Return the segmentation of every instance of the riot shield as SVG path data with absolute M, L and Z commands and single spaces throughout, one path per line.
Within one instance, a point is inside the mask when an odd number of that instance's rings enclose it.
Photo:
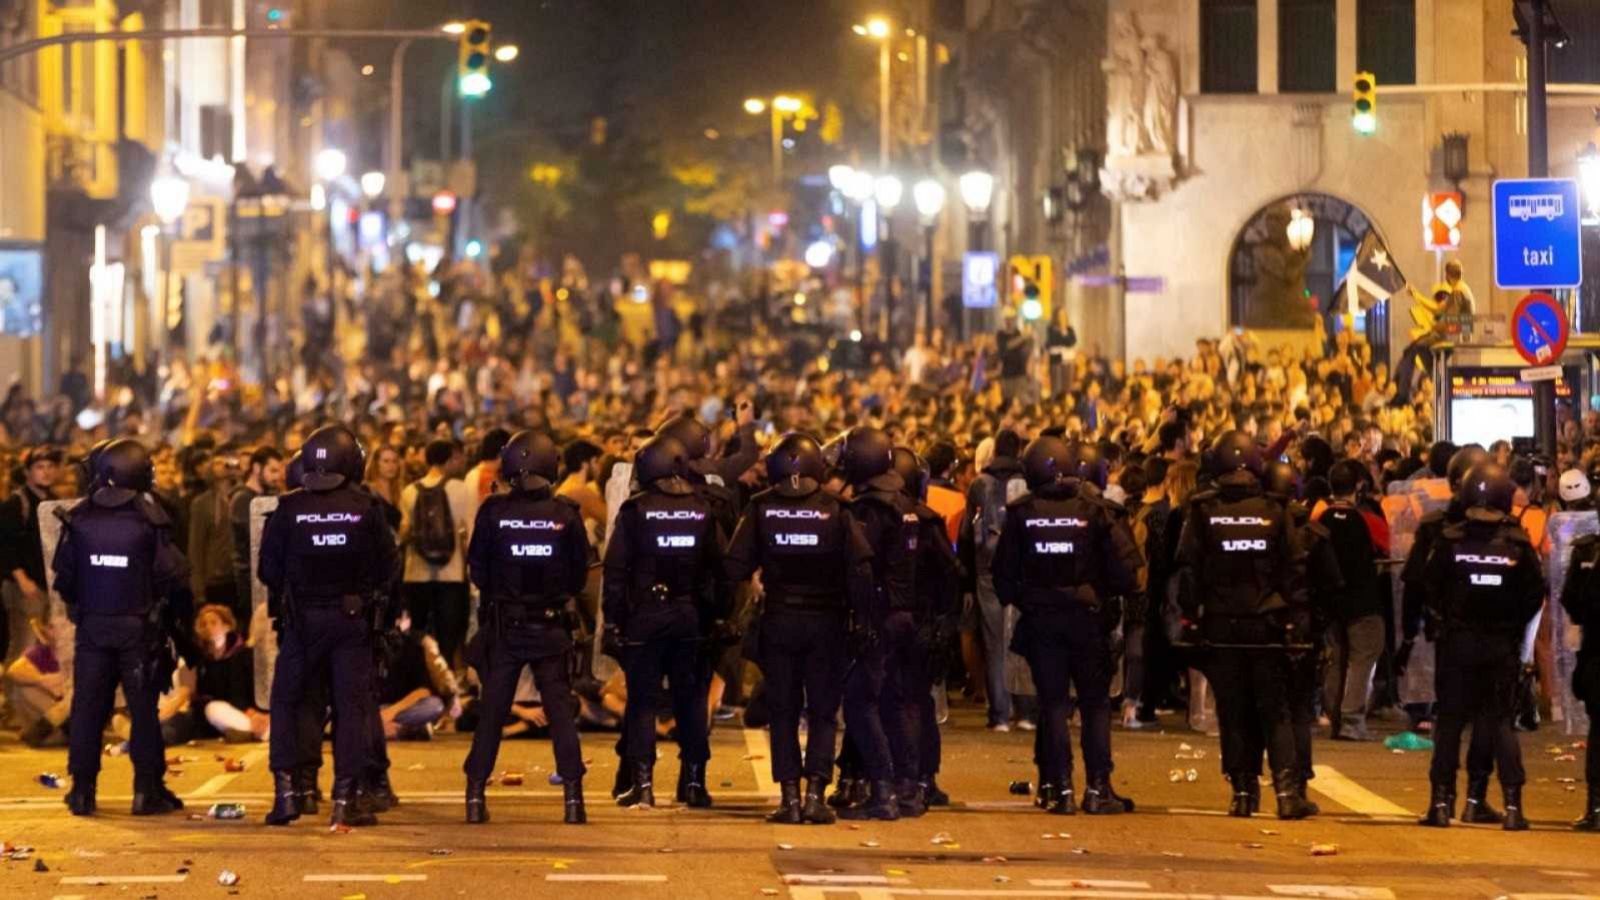
M 63 524 L 58 514 L 72 508 L 82 501 L 74 499 L 66 501 L 52 500 L 41 503 L 38 508 L 39 530 L 49 597 L 47 607 L 47 614 L 54 626 L 55 654 L 62 667 L 69 693 L 71 688 L 74 667 L 75 627 L 67 615 L 64 603 L 55 590 L 53 563 Z
M 1444 510 L 1449 505 L 1450 493 L 1448 483 L 1443 479 L 1421 479 L 1390 484 L 1387 496 L 1381 502 L 1389 526 L 1392 557 L 1404 560 L 1411 553 L 1418 525 L 1424 516 Z M 1419 635 L 1414 645 L 1405 673 L 1400 679 L 1399 694 L 1401 702 L 1407 704 L 1427 704 L 1435 701 L 1435 648 L 1434 643 Z M 1404 587 L 1401 578 L 1403 567 L 1398 565 L 1391 568 L 1397 644 L 1404 638 L 1399 632 L 1403 619 L 1402 610 Z
M 279 500 L 278 496 L 258 496 L 251 500 L 249 531 L 250 535 L 251 605 L 252 613 L 249 625 L 249 634 L 253 652 L 255 700 L 259 709 L 270 709 L 271 689 L 278 649 L 276 632 L 269 617 L 266 586 L 259 579 L 258 570 L 265 520 L 277 507 Z
M 1546 562 L 1547 583 L 1552 600 L 1546 604 L 1545 612 L 1550 618 L 1551 654 L 1555 668 L 1550 681 L 1554 694 L 1551 698 L 1552 717 L 1562 732 L 1569 735 L 1587 733 L 1588 717 L 1585 705 L 1572 694 L 1572 678 L 1576 664 L 1576 656 L 1581 640 L 1581 628 L 1571 623 L 1559 600 L 1566 578 L 1572 544 L 1580 537 L 1600 532 L 1600 519 L 1592 512 L 1564 512 L 1551 515 L 1546 532 L 1550 547 Z

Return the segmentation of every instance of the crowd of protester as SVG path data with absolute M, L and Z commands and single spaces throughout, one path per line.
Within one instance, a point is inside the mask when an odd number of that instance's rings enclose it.
M 1005 313 L 995 330 L 961 339 L 940 330 L 918 334 L 904 351 L 805 321 L 795 297 L 709 293 L 694 312 L 665 285 L 640 294 L 619 281 L 591 286 L 572 266 L 543 281 L 463 265 L 435 278 L 411 271 L 383 276 L 316 326 L 264 387 L 225 352 L 141 367 L 129 360 L 113 368 L 104 400 L 96 400 L 75 367 L 55 395 L 36 398 L 14 383 L 0 405 L 0 576 L 4 586 L 5 718 L 32 744 L 60 742 L 68 687 L 54 650 L 39 535 L 39 504 L 80 494 L 77 463 L 97 440 L 128 435 L 154 448 L 157 498 L 192 564 L 195 649 L 160 707 L 170 737 L 260 741 L 267 729 L 252 651 L 264 640 L 250 575 L 251 502 L 284 489 L 284 463 L 317 424 L 346 421 L 368 449 L 366 486 L 383 500 L 405 548 L 401 620 L 381 689 L 382 721 L 390 738 L 426 738 L 474 715 L 475 679 L 462 653 L 474 626 L 463 553 L 477 506 L 494 490 L 498 451 L 518 428 L 549 429 L 565 449 L 559 493 L 578 502 L 595 547 L 604 545 L 610 475 L 669 412 L 691 410 L 713 428 L 713 456 L 739 463 L 727 473 L 747 496 L 763 487 L 757 450 L 790 430 L 830 436 L 858 424 L 876 424 L 927 459 L 932 475 L 929 503 L 948 520 L 952 540 L 1013 487 L 1021 444 L 1049 429 L 1099 442 L 1112 474 L 1107 497 L 1124 505 L 1145 558 L 1144 598 L 1129 606 L 1122 643 L 1123 725 L 1139 728 L 1164 709 L 1190 706 L 1190 721 L 1208 728 L 1200 684 L 1148 620 L 1172 568 L 1182 508 L 1196 488 L 1198 449 L 1235 427 L 1293 462 L 1307 503 L 1377 510 L 1374 500 L 1392 482 L 1428 474 L 1433 392 L 1421 368 L 1399 386 L 1361 338 L 1343 330 L 1296 344 L 1268 345 L 1247 331 L 1198 341 L 1189 357 L 1113 360 L 1079 342 L 1064 314 L 1036 329 Z M 985 578 L 973 578 L 951 688 L 986 709 L 991 729 L 1034 726 L 1025 669 L 1006 653 L 1010 623 Z M 1388 597 L 1352 597 L 1338 640 L 1325 706 L 1334 716 L 1363 714 L 1371 699 L 1344 690 L 1343 670 L 1374 666 L 1370 617 Z M 578 682 L 584 724 L 614 728 L 627 695 L 619 676 Z M 1580 465 L 1592 421 L 1562 421 L 1556 472 Z M 723 668 L 713 706 L 750 704 L 746 671 Z M 536 733 L 545 723 L 531 688 L 508 730 Z M 1389 551 L 1374 527 L 1371 592 L 1380 591 L 1377 565 Z M 1546 503 L 1541 484 L 1524 471 L 1525 504 Z M 1339 460 L 1354 460 L 1361 478 L 1331 477 Z

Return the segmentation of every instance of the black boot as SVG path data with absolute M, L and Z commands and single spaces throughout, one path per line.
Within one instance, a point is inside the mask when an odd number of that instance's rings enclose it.
M 95 814 L 97 809 L 96 794 L 96 778 L 88 776 L 73 776 L 73 784 L 64 801 L 73 816 L 91 816 Z
M 804 800 L 801 813 L 803 820 L 808 824 L 832 825 L 836 822 L 837 816 L 824 799 L 826 782 L 818 778 L 811 778 L 807 780 Z
M 1419 820 L 1419 824 L 1428 827 L 1446 828 L 1454 817 L 1454 785 L 1432 784 L 1430 802 L 1427 814 Z
M 1503 829 L 1507 831 L 1524 831 L 1529 829 L 1530 825 L 1524 814 L 1522 807 L 1522 787 L 1502 785 L 1502 793 L 1505 806 Z
M 359 795 L 356 779 L 349 776 L 340 777 L 336 776 L 333 784 L 330 826 L 363 827 L 377 825 L 377 818 L 371 810 L 363 807 Z
M 372 778 L 369 791 L 372 801 L 373 811 L 380 814 L 387 812 L 399 804 L 400 800 L 393 789 L 386 769 Z
M 709 808 L 713 806 L 713 799 L 705 787 L 706 773 L 706 763 L 686 763 L 681 763 L 676 800 L 692 808 Z
M 949 795 L 940 788 L 936 781 L 936 776 L 930 775 L 920 783 L 925 805 L 930 808 L 950 806 L 951 802 Z
M 468 777 L 465 794 L 466 822 L 470 824 L 486 824 L 489 820 L 489 815 L 487 810 L 486 793 L 487 781 L 483 779 L 475 779 Z
M 1259 779 L 1253 775 L 1230 776 L 1229 780 L 1233 787 L 1233 795 L 1228 812 L 1229 817 L 1249 818 L 1255 812 L 1259 802 Z
M 618 800 L 630 791 L 633 785 L 633 767 L 630 761 L 625 758 L 619 758 L 616 776 L 611 794 L 614 800 Z
M 1048 811 L 1058 798 L 1059 789 L 1056 784 L 1040 780 L 1034 799 L 1034 804 L 1037 808 Z
M 276 826 L 287 825 L 299 818 L 302 814 L 295 773 L 289 770 L 273 770 L 274 794 L 274 804 L 264 820 L 267 825 Z
M 1277 815 L 1279 819 L 1286 820 L 1304 819 L 1313 813 L 1299 795 L 1299 780 L 1296 773 L 1289 771 L 1274 772 L 1273 781 L 1277 804 Z
M 1090 815 L 1102 815 L 1119 814 L 1133 811 L 1134 802 L 1115 793 L 1108 776 L 1101 775 L 1090 779 L 1086 787 L 1085 796 L 1082 806 L 1083 811 Z
M 181 809 L 181 802 L 174 803 L 176 797 L 167 790 L 160 774 L 142 775 L 136 774 L 132 804 L 132 814 L 136 816 L 161 815 L 170 813 Z
M 586 824 L 587 819 L 581 779 L 576 779 L 563 782 L 564 804 L 564 823 L 569 825 Z
M 895 789 L 898 811 L 901 817 L 910 818 L 917 818 L 926 814 L 927 808 L 922 796 L 921 788 L 917 781 L 909 779 L 901 779 L 896 784 Z
M 835 809 L 842 809 L 853 805 L 853 797 L 858 779 L 845 776 L 841 776 L 836 784 L 834 792 L 826 801 L 827 805 Z
M 1069 779 L 1064 785 L 1055 786 L 1051 802 L 1047 809 L 1050 814 L 1068 816 L 1077 814 L 1077 807 L 1074 790 Z
M 780 784 L 781 795 L 778 808 L 766 817 L 767 823 L 795 825 L 802 824 L 804 820 L 802 812 L 798 780 L 786 780 Z
M 617 799 L 618 806 L 654 808 L 655 802 L 653 790 L 653 766 L 648 763 L 635 763 L 633 766 L 632 783 L 628 791 Z
M 321 797 L 321 793 L 317 784 L 318 766 L 303 766 L 294 771 L 295 789 L 300 814 L 309 816 L 318 814 Z
M 1600 831 L 1600 785 L 1589 784 L 1587 790 L 1587 803 L 1585 807 L 1585 815 L 1571 825 L 1573 830 L 1591 832 Z
M 1479 777 L 1469 777 L 1467 797 L 1460 814 L 1461 822 L 1471 824 L 1502 824 L 1506 817 L 1487 803 L 1487 795 L 1489 779 L 1486 775 Z
M 869 788 L 870 792 L 868 800 L 864 804 L 840 811 L 839 817 L 848 820 L 871 820 L 894 821 L 899 819 L 898 803 L 892 784 L 887 781 L 872 781 Z
M 1319 805 L 1309 799 L 1308 792 L 1308 782 L 1311 775 L 1303 773 L 1300 778 L 1298 784 L 1298 791 L 1301 800 L 1310 811 L 1309 815 L 1314 816 L 1319 815 L 1321 811 Z M 1257 804 L 1259 804 L 1259 787 L 1256 799 Z

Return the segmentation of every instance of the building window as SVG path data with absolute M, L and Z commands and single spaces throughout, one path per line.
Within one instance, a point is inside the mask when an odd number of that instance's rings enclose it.
M 1359 70 L 1373 72 L 1379 84 L 1414 84 L 1416 80 L 1416 25 L 1415 0 L 1359 0 L 1357 8 L 1357 22 L 1358 36 L 1357 61 Z
M 1336 0 L 1279 0 L 1279 91 L 1289 93 L 1327 93 L 1336 91 Z
M 1571 40 L 1565 47 L 1557 48 L 1552 45 L 1550 51 L 1550 81 L 1562 83 L 1600 83 L 1600 5 L 1584 4 L 1567 4 L 1559 10 L 1560 21 Z
M 1257 16 L 1255 0 L 1202 0 L 1201 11 L 1202 72 L 1201 89 L 1208 93 L 1254 93 L 1257 89 Z

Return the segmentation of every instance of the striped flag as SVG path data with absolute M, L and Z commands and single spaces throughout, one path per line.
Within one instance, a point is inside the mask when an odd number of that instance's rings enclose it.
M 1408 283 L 1375 230 L 1369 230 L 1360 243 L 1352 263 L 1337 290 L 1345 296 L 1345 314 L 1351 316 L 1370 309 L 1378 303 L 1386 301 Z

